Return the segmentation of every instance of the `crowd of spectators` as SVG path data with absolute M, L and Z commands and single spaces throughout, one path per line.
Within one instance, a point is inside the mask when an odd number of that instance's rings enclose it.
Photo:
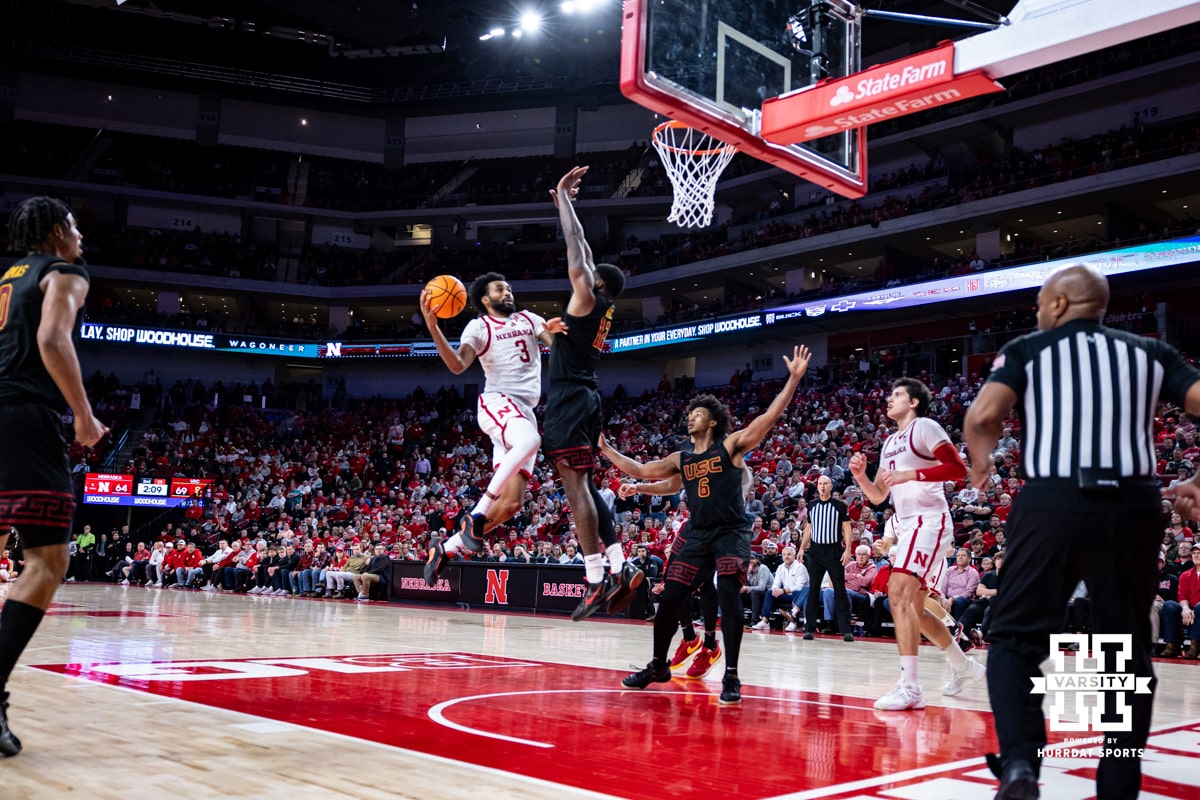
M 263 409 L 260 398 L 280 391 L 271 385 L 206 386 L 193 379 L 165 387 L 151 380 L 130 387 L 98 374 L 87 381 L 99 409 L 149 415 L 143 436 L 106 471 L 149 477 L 208 477 L 215 483 L 207 500 L 120 536 L 104 535 L 104 553 L 155 550 L 159 541 L 186 550 L 190 542 L 208 559 L 177 575 L 177 584 L 275 594 L 337 595 L 336 587 L 353 585 L 352 576 L 323 586 L 311 556 L 319 552 L 331 559 L 374 556 L 376 547 L 393 559 L 423 561 L 430 535 L 453 529 L 458 513 L 472 505 L 490 475 L 490 446 L 476 426 L 474 408 L 453 389 L 353 402 L 345 412 L 316 402 L 306 410 Z M 848 473 L 849 456 L 862 451 L 873 462 L 892 425 L 885 415 L 892 372 L 847 375 L 825 366 L 813 370 L 771 434 L 746 460 L 753 475 L 746 506 L 753 515 L 753 548 L 762 564 L 775 571 L 784 548 L 796 545 L 818 477 L 827 476 L 849 505 L 854 546 L 874 547 L 891 512 L 867 505 Z M 996 450 L 989 485 L 982 491 L 951 481 L 944 486 L 954 522 L 954 542 L 964 555 L 946 555 L 979 572 L 1004 548 L 1004 526 L 1013 499 L 1021 490 L 1018 419 L 1009 419 Z M 550 465 L 539 455 L 522 509 L 497 530 L 487 551 L 472 556 L 477 560 L 525 563 L 577 563 L 578 547 L 564 493 Z M 619 389 L 607 402 L 607 425 L 614 447 L 641 461 L 664 456 L 684 445 L 683 417 L 693 389 L 687 381 L 665 382 L 635 397 Z M 599 472 L 603 495 L 613 504 L 618 535 L 630 557 L 659 561 L 689 514 L 682 497 L 619 496 L 620 474 L 610 467 Z M 1200 430 L 1177 409 L 1161 408 L 1155 423 L 1159 473 L 1165 485 L 1191 476 L 1200 457 Z M 982 382 L 976 375 L 937 376 L 918 374 L 935 392 L 930 414 L 961 447 L 963 418 Z M 735 372 L 727 385 L 705 389 L 729 405 L 736 426 L 758 415 L 778 390 L 778 381 L 756 379 L 749 367 Z M 227 556 L 299 558 L 262 580 L 255 569 L 225 571 L 211 555 L 218 540 L 233 545 Z M 1194 536 L 1163 503 L 1164 557 L 1177 568 L 1186 569 Z M 89 560 L 73 577 L 154 582 L 139 571 L 130 576 L 111 554 L 101 570 Z M 97 467 L 95 454 L 73 451 L 77 474 Z M 957 615 L 965 614 L 979 597 L 950 595 Z

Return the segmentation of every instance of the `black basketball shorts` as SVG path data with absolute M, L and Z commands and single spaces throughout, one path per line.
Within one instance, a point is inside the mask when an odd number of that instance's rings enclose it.
M 666 579 L 685 584 L 693 590 L 715 571 L 718 576 L 735 576 L 744 586 L 751 552 L 751 535 L 748 527 L 743 525 L 710 529 L 696 529 L 689 527 L 679 533 L 675 541 L 671 558 L 666 569 Z
M 587 470 L 595 467 L 598 440 L 602 427 L 602 409 L 599 391 L 595 387 L 577 383 L 557 383 L 550 386 L 543 422 L 543 449 L 549 459 L 556 464 L 579 470 Z
M 0 405 L 0 532 L 7 532 L 10 526 L 18 528 L 24 548 L 66 544 L 69 538 L 73 513 L 76 505 L 67 456 L 67 448 L 60 415 L 47 405 L 26 402 Z

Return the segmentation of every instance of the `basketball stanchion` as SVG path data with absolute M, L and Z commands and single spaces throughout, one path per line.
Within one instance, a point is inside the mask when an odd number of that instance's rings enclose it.
M 720 175 L 738 151 L 738 147 L 718 140 L 708 134 L 676 121 L 667 121 L 654 128 L 651 140 L 665 167 L 673 188 L 673 199 L 668 221 L 683 227 L 707 227 L 711 222 L 715 206 L 715 191 Z

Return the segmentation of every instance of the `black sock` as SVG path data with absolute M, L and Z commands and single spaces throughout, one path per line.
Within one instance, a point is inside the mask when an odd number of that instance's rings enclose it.
M 703 646 L 709 650 L 715 650 L 717 645 L 716 642 L 716 635 L 715 631 L 709 631 L 705 630 Z
M 20 656 L 40 624 L 45 613 L 42 609 L 22 602 L 9 599 L 4 604 L 0 614 L 0 702 L 7 701 L 6 683 Z
M 742 610 L 739 577 L 724 575 L 718 577 L 717 596 L 721 611 L 720 625 L 723 636 L 724 655 L 727 667 L 727 674 L 736 674 L 743 635 Z
M 726 667 L 724 675 L 725 677 L 729 677 L 738 678 L 738 670 L 734 667 Z
M 682 639 L 689 642 L 695 640 L 697 636 L 694 626 L 692 627 L 688 627 L 682 628 Z
M 661 597 L 660 609 L 653 622 L 653 655 L 656 661 L 666 662 L 667 654 L 671 641 L 679 627 L 677 619 L 679 608 L 685 601 L 690 601 L 691 591 L 689 587 L 675 581 L 667 580 Z

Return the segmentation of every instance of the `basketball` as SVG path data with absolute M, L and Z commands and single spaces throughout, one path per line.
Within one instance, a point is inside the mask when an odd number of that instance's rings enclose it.
M 464 284 L 456 277 L 449 275 L 439 275 L 428 282 L 425 287 L 425 291 L 429 293 L 430 306 L 438 318 L 443 319 L 453 318 L 462 312 L 467 304 L 467 293 Z

